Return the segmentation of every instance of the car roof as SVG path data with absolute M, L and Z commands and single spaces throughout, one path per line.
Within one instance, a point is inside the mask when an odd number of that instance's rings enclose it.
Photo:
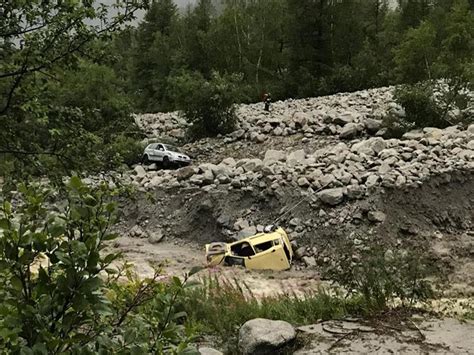
M 248 237 L 233 243 L 229 244 L 230 246 L 241 243 L 245 241 L 249 242 L 250 244 L 254 245 L 267 242 L 270 241 L 281 238 L 284 234 L 285 233 L 283 229 L 280 228 L 275 231 L 271 233 L 260 233 L 253 236 Z

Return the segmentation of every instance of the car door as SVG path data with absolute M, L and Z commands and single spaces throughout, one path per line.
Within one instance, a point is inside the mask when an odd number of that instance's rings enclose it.
M 165 154 L 165 149 L 163 145 L 161 144 L 157 144 L 155 151 L 155 154 L 156 160 L 161 161 L 162 161 Z
M 290 268 L 290 262 L 284 250 L 284 245 L 282 240 L 277 239 L 272 241 L 253 245 L 254 249 L 258 252 L 254 256 L 250 256 L 245 260 L 245 264 L 246 268 L 250 269 L 269 270 L 286 270 Z

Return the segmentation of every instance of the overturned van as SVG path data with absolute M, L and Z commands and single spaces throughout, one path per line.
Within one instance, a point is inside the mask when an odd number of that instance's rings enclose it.
M 224 265 L 229 266 L 238 265 L 249 269 L 268 270 L 285 270 L 290 268 L 293 256 L 293 253 L 289 239 L 286 233 L 281 227 L 270 232 L 257 234 L 233 243 L 213 243 L 206 245 L 206 254 L 207 260 L 210 266 Z

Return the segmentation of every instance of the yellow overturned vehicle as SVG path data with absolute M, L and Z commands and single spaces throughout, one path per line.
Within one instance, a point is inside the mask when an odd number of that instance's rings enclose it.
M 288 237 L 285 231 L 281 228 L 267 228 L 264 233 L 260 233 L 233 243 L 212 243 L 206 245 L 206 256 L 209 266 L 216 266 L 220 265 L 231 266 L 242 266 L 248 269 L 261 270 L 286 270 L 290 268 L 293 256 L 293 251 Z

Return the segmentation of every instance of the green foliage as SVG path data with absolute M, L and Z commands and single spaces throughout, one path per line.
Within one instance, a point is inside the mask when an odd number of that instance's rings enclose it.
M 107 243 L 115 239 L 117 235 L 109 230 L 116 220 L 117 204 L 113 201 L 120 190 L 112 190 L 104 183 L 95 188 L 84 185 L 79 178 L 73 176 L 59 195 L 34 185 L 19 185 L 17 194 L 4 195 L 0 211 L 0 294 L 2 301 L 0 308 L 0 348 L 9 353 L 71 353 L 75 354 L 114 353 L 122 354 L 137 353 L 184 353 L 191 350 L 188 345 L 193 333 L 182 326 L 186 315 L 177 309 L 186 288 L 188 275 L 183 282 L 178 278 L 163 282 L 159 282 L 159 271 L 152 279 L 140 280 L 126 267 L 120 273 L 115 266 L 119 255 L 106 252 Z M 127 283 L 117 281 L 123 276 L 127 276 Z
M 174 96 L 178 106 L 182 111 L 185 118 L 191 125 L 189 133 L 192 139 L 210 136 L 214 136 L 231 132 L 234 128 L 236 123 L 235 104 L 240 101 L 239 92 L 241 81 L 241 76 L 235 75 L 221 75 L 217 72 L 213 72 L 210 79 L 206 80 L 202 75 L 196 72 L 194 73 L 185 72 L 180 75 L 173 78 L 171 84 Z
M 410 86 L 404 86 L 397 88 L 394 95 L 396 102 L 400 104 L 405 110 L 405 116 L 404 120 L 418 128 L 429 127 L 436 127 L 443 128 L 449 125 L 449 122 L 443 119 L 441 110 L 434 98 L 432 86 L 428 83 L 423 83 Z
M 232 280 L 218 279 L 211 276 L 202 280 L 202 286 L 193 288 L 186 293 L 184 308 L 189 317 L 189 321 L 206 333 L 218 336 L 221 342 L 231 350 L 238 343 L 236 338 L 239 329 L 246 321 L 256 318 L 262 318 L 280 320 L 284 320 L 296 325 L 310 324 L 318 321 L 343 317 L 349 314 L 358 314 L 361 309 L 357 298 L 344 298 L 327 293 L 322 289 L 316 292 L 298 296 L 289 294 L 272 297 L 259 298 L 251 293 L 247 286 L 239 280 Z
M 15 175 L 44 174 L 66 174 L 73 170 L 99 170 L 107 166 L 102 151 L 119 135 L 138 138 L 135 125 L 130 115 L 131 107 L 121 88 L 122 84 L 110 68 L 94 63 L 92 58 L 100 52 L 100 43 L 107 40 L 108 36 L 134 17 L 134 12 L 143 6 L 141 1 L 118 1 L 114 3 L 119 11 L 115 15 L 109 14 L 110 7 L 93 1 L 68 1 L 59 3 L 39 1 L 16 1 L 2 6 L 2 15 L 0 19 L 0 33 L 2 37 L 2 53 L 0 60 L 0 152 L 2 159 L 13 163 Z M 88 57 L 87 61 L 80 57 Z
M 360 295 L 366 313 L 373 314 L 386 310 L 395 298 L 399 299 L 404 306 L 410 306 L 417 301 L 425 301 L 434 295 L 433 288 L 427 278 L 436 274 L 436 270 L 428 259 L 419 252 L 412 250 L 399 249 L 395 251 L 388 250 L 378 245 L 362 248 L 357 248 L 352 245 L 348 245 L 344 247 L 342 255 L 338 255 L 337 263 L 325 270 L 326 276 L 345 289 L 348 294 Z
M 428 22 L 423 22 L 419 27 L 415 28 L 409 29 L 400 45 L 395 51 L 395 62 L 397 66 L 397 72 L 400 82 L 411 83 L 415 83 L 422 80 L 428 79 L 432 79 L 432 67 L 437 54 L 437 49 L 435 44 L 436 32 L 433 25 Z

